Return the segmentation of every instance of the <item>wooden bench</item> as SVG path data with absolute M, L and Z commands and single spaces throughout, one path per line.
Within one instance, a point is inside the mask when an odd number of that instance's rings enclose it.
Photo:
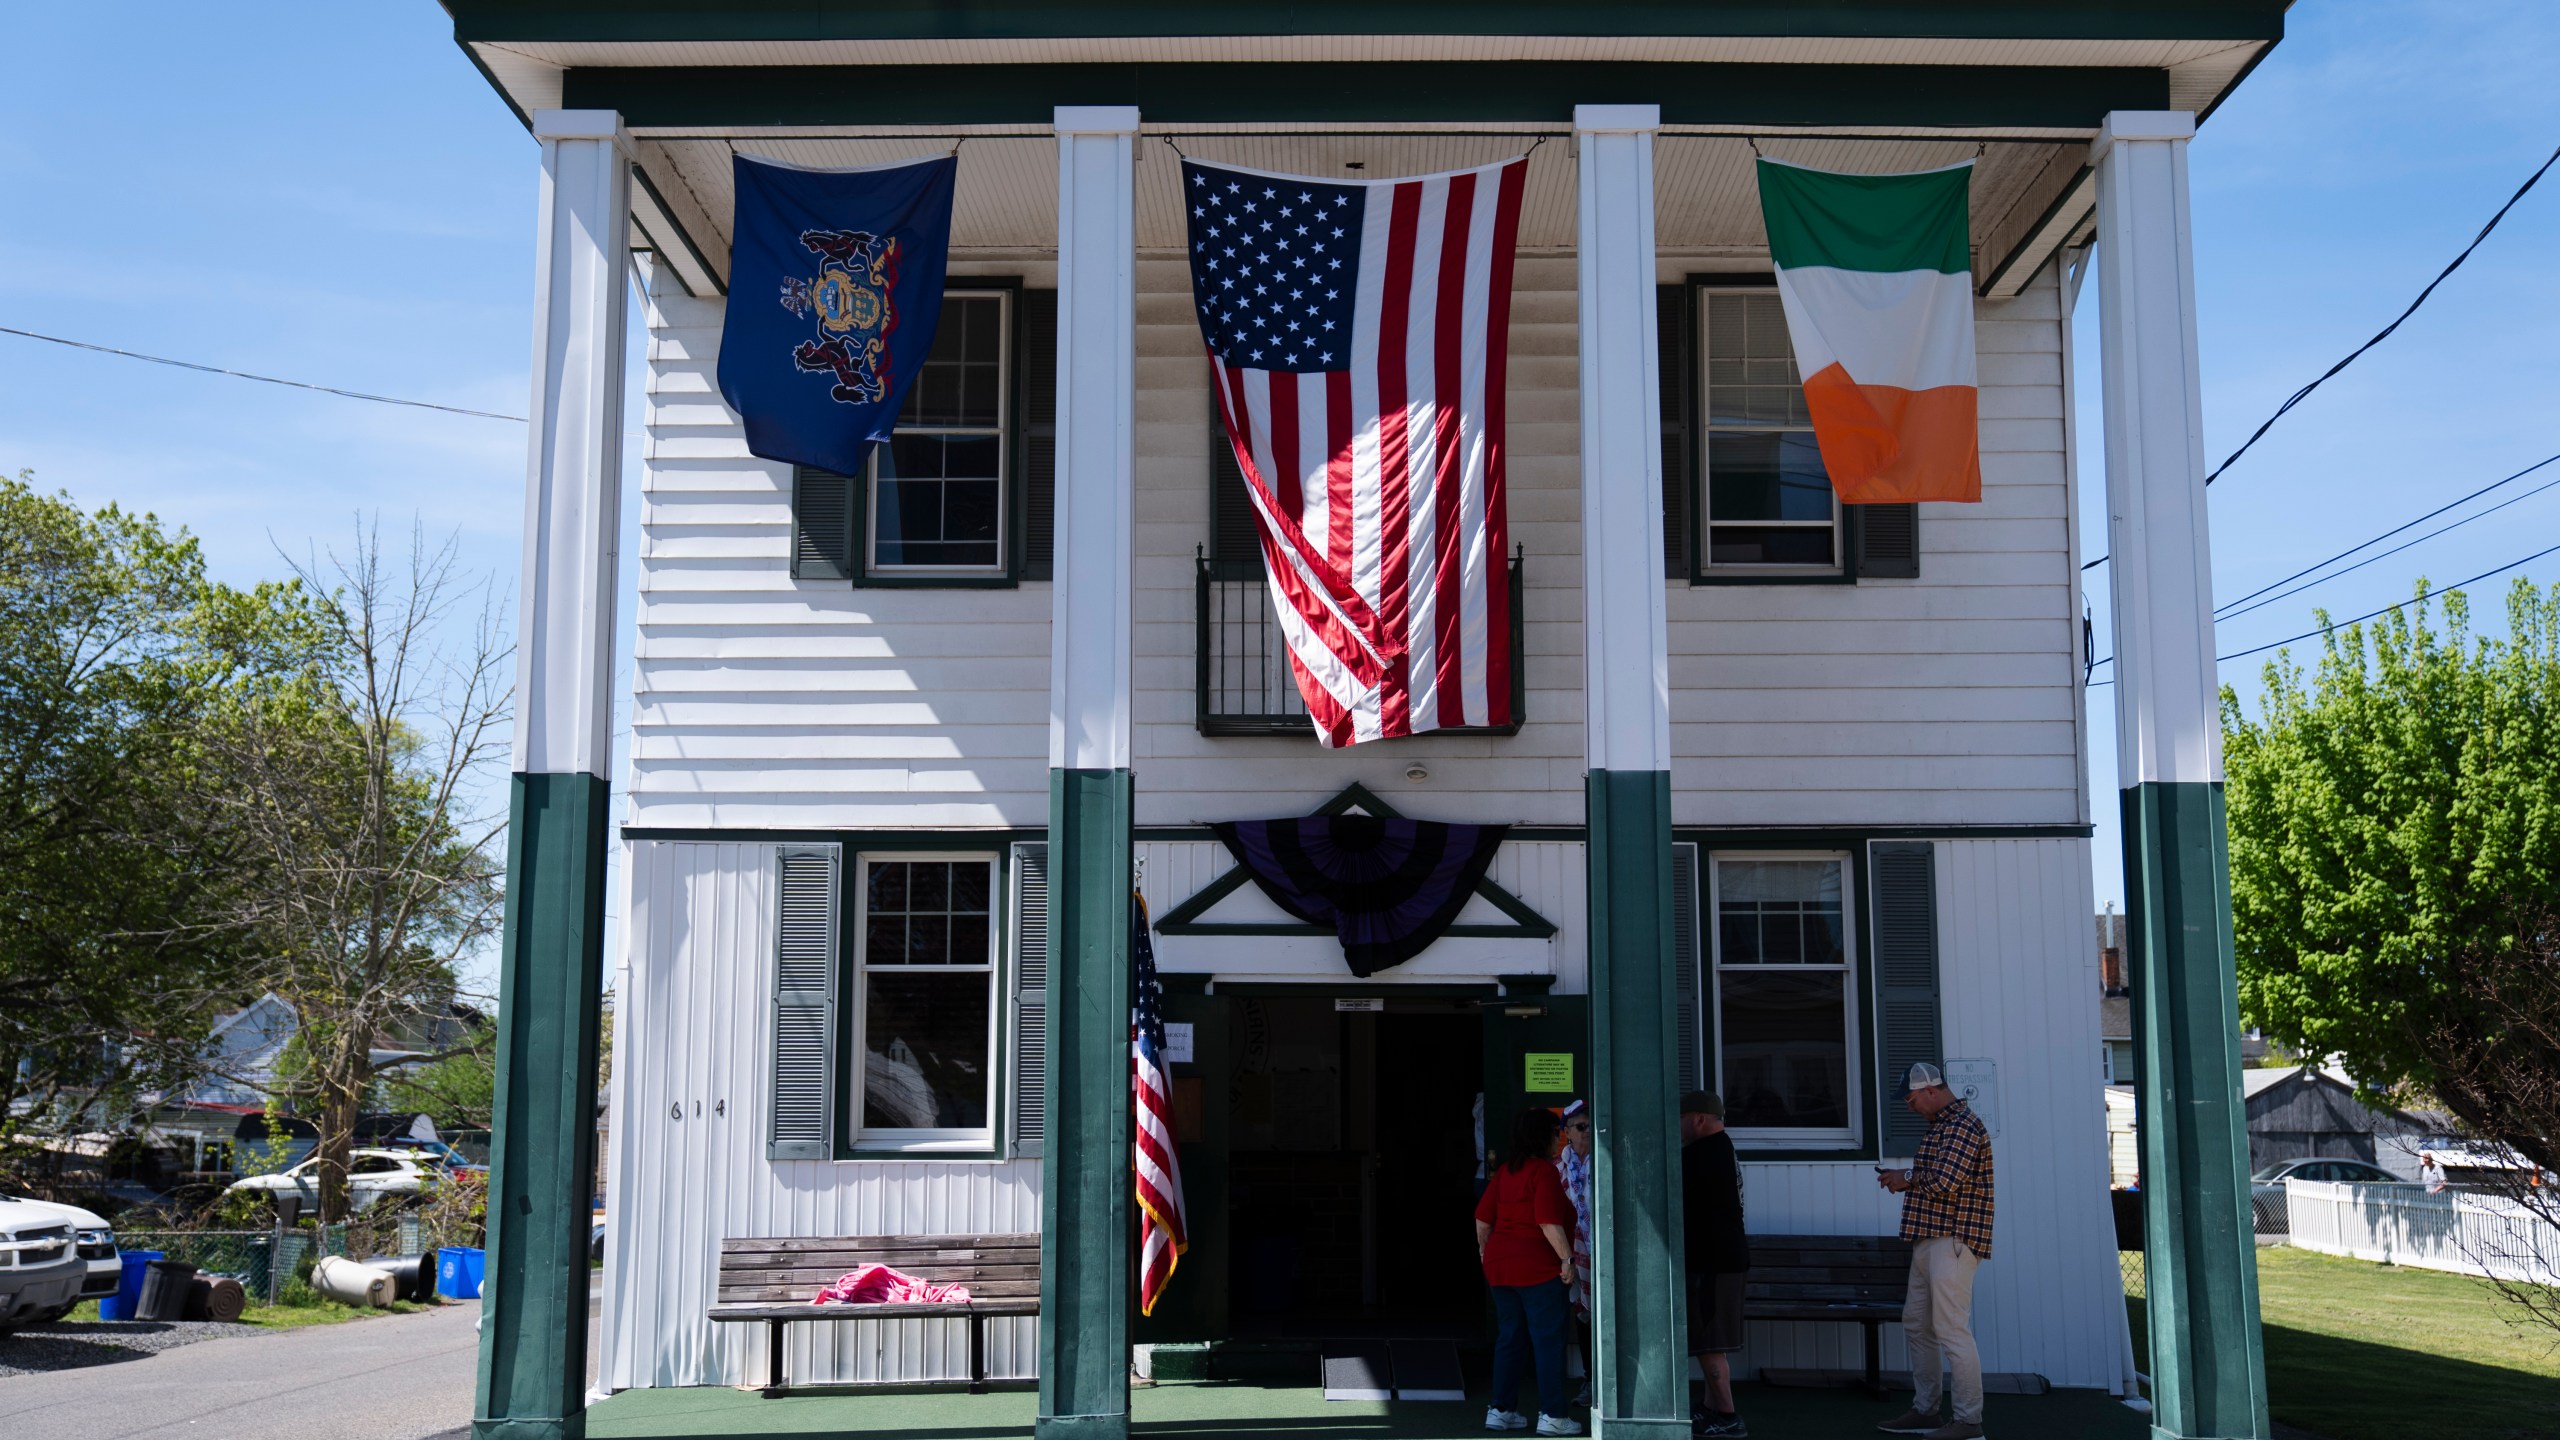
M 1882 1394 L 1880 1326 L 1902 1322 L 1912 1244 L 1895 1236 L 1754 1236 L 1749 1237 L 1753 1266 L 1747 1277 L 1744 1310 L 1746 1320 L 1855 1323 L 1865 1328 L 1865 1384 L 1871 1393 Z
M 769 1398 L 785 1393 L 784 1330 L 787 1324 L 871 1319 L 968 1317 L 970 1392 L 987 1390 L 985 1327 L 991 1318 L 1036 1315 L 1040 1307 L 1040 1236 L 1032 1234 L 805 1238 L 724 1238 L 721 1242 L 716 1297 L 707 1318 L 722 1323 L 763 1322 L 768 1328 L 768 1376 L 762 1393 Z M 876 1262 L 923 1280 L 967 1285 L 973 1298 L 963 1303 L 813 1304 L 812 1297 L 845 1274 Z

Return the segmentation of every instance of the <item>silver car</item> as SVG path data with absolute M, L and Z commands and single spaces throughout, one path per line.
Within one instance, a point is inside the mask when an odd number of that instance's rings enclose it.
M 22 1325 L 54 1318 L 79 1302 L 89 1266 L 79 1253 L 76 1224 L 45 1207 L 13 1200 L 0 1200 L 0 1334 Z
M 2323 1157 L 2302 1157 L 2273 1163 L 2260 1169 L 2251 1178 L 2252 1199 L 2267 1199 L 2281 1207 L 2285 1198 L 2285 1180 L 2292 1179 L 2320 1182 L 2339 1182 L 2364 1184 L 2405 1183 L 2401 1178 L 2377 1165 L 2355 1159 Z

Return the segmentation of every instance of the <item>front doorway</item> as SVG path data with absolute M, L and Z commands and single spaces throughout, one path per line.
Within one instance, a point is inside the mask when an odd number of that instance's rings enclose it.
M 1485 1306 L 1471 1223 L 1479 1146 L 1475 1111 L 1483 1084 L 1484 1023 L 1473 997 L 1357 997 L 1267 994 L 1238 996 L 1227 1006 L 1228 1280 L 1234 1334 L 1267 1338 L 1402 1335 L 1472 1336 Z

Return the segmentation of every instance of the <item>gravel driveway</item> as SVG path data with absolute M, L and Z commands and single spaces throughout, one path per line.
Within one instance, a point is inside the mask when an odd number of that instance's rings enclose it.
M 274 1331 L 252 1324 L 212 1322 L 89 1321 L 65 1322 L 22 1329 L 0 1341 L 0 1378 L 81 1368 L 124 1361 L 202 1341 L 272 1335 Z

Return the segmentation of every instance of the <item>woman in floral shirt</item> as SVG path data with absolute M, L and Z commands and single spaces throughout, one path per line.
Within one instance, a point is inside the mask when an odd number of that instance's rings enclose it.
M 1578 1099 L 1569 1103 L 1562 1112 L 1562 1127 L 1567 1143 L 1555 1162 L 1576 1215 L 1572 1246 L 1574 1273 L 1567 1297 L 1573 1312 L 1576 1340 L 1584 1363 L 1583 1403 L 1588 1403 L 1591 1374 L 1595 1360 L 1591 1342 L 1590 1291 L 1592 1261 L 1594 1145 L 1593 1113 L 1587 1102 Z

